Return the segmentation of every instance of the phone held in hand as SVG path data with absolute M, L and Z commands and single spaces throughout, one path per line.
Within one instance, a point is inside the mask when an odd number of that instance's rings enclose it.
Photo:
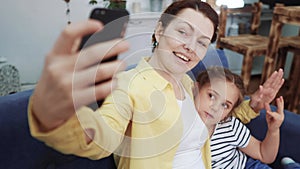
M 94 9 L 93 9 L 90 15 L 90 19 L 95 19 L 100 21 L 103 23 L 104 27 L 101 31 L 95 33 L 84 37 L 83 38 L 79 47 L 79 50 L 90 46 L 99 43 L 122 37 L 124 36 L 129 18 L 129 12 L 125 9 L 114 9 L 100 8 L 96 8 Z M 117 56 L 114 56 L 109 59 L 102 61 L 103 62 L 111 61 L 117 59 Z
M 122 38 L 124 36 L 129 18 L 129 13 L 127 10 L 123 9 L 114 9 L 100 8 L 97 8 L 93 9 L 90 15 L 90 19 L 95 19 L 100 21 L 103 23 L 104 27 L 103 29 L 93 34 L 85 36 L 83 38 L 79 47 L 79 50 L 90 46 L 99 43 L 107 41 L 118 38 Z M 98 101 L 89 105 L 89 107 L 95 110 L 96 109 L 101 106 L 104 100 L 98 100 Z M 102 62 L 107 62 L 111 61 L 116 60 L 118 56 L 116 55 L 117 56 L 113 56 L 108 59 L 102 60 Z

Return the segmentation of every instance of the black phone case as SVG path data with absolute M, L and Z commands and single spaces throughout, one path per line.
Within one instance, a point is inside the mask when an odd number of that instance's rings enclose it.
M 102 30 L 91 35 L 84 36 L 81 43 L 79 49 L 82 49 L 88 47 L 97 43 L 103 42 L 122 37 L 124 36 L 127 25 L 129 18 L 129 14 L 127 10 L 119 9 L 94 8 L 90 16 L 91 19 L 95 19 L 100 21 L 104 24 L 104 28 Z M 95 110 L 102 105 L 102 104 L 104 100 L 98 100 L 97 103 L 90 104 L 89 107 Z M 116 56 L 112 56 L 111 58 L 104 60 L 101 61 L 103 62 L 107 62 L 112 61 L 117 59 L 117 54 Z
M 113 9 L 99 8 L 95 8 L 91 13 L 90 17 L 91 19 L 95 19 L 100 21 L 104 24 L 104 28 L 102 30 L 91 35 L 88 35 L 84 37 L 83 38 L 80 46 L 79 49 L 82 49 L 98 43 L 114 39 L 119 38 L 124 36 L 125 31 L 129 18 L 129 14 L 127 10 L 123 9 Z

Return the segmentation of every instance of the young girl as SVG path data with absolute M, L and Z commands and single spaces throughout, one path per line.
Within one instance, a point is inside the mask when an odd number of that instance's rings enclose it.
M 279 129 L 283 121 L 284 117 L 283 111 L 284 105 L 282 97 L 277 98 L 276 101 L 278 108 L 277 112 L 272 112 L 268 104 L 264 104 L 267 111 L 266 117 L 268 125 L 268 130 L 265 138 L 262 142 L 251 136 L 249 129 L 240 122 L 239 120 L 232 116 L 231 111 L 243 101 L 244 97 L 244 88 L 241 77 L 233 73 L 226 69 L 219 67 L 212 67 L 199 74 L 197 80 L 199 87 L 199 93 L 196 95 L 195 100 L 196 108 L 200 116 L 208 128 L 211 139 L 212 168 L 235 168 L 239 169 L 244 168 L 270 168 L 265 163 L 270 163 L 275 160 L 279 147 L 280 131 Z M 253 158 L 247 158 L 247 155 Z

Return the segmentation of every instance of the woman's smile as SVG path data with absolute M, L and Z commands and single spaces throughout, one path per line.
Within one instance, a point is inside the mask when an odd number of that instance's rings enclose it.
M 173 54 L 182 60 L 186 62 L 189 62 L 191 60 L 190 57 L 191 56 L 188 56 L 180 52 L 173 52 Z

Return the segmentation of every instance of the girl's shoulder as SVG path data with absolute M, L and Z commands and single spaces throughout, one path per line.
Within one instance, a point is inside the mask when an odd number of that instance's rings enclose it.
M 238 130 L 242 129 L 246 127 L 240 120 L 232 116 L 218 123 L 216 127 L 216 132 L 236 132 L 234 131 Z

